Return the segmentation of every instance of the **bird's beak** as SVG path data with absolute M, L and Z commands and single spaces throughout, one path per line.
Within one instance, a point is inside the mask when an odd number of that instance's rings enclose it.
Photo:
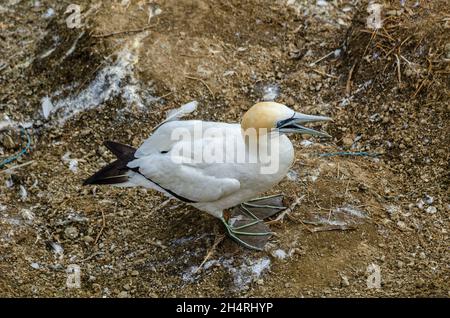
M 318 116 L 308 115 L 300 113 L 295 112 L 292 117 L 284 120 L 279 121 L 277 124 L 277 128 L 280 132 L 285 133 L 299 133 L 322 137 L 326 137 L 330 138 L 331 136 L 327 133 L 302 126 L 301 124 L 322 121 L 329 121 L 333 119 L 323 116 Z

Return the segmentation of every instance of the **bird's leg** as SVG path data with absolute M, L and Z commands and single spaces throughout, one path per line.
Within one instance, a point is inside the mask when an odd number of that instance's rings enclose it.
M 222 216 L 221 221 L 225 226 L 227 230 L 228 235 L 237 242 L 242 245 L 248 248 L 258 250 L 262 250 L 270 237 L 272 233 L 266 224 L 261 220 L 250 218 L 241 214 L 236 217 L 231 218 L 227 221 Z
M 262 220 L 272 216 L 275 214 L 281 212 L 287 208 L 283 205 L 283 194 L 277 194 L 275 195 L 267 196 L 259 198 L 254 199 L 240 204 L 239 209 L 244 213 L 254 219 Z

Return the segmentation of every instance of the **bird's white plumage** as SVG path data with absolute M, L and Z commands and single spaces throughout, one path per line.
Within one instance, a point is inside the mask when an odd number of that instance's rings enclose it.
M 194 202 L 192 205 L 217 217 L 221 217 L 223 210 L 253 198 L 260 193 L 268 190 L 285 176 L 294 159 L 294 151 L 291 143 L 285 135 L 278 135 L 280 143 L 279 158 L 279 168 L 275 174 L 261 174 L 261 162 L 240 162 L 236 160 L 227 160 L 221 163 L 208 162 L 207 160 L 198 161 L 192 161 L 201 150 L 203 156 L 211 153 L 218 149 L 225 149 L 227 158 L 236 158 L 238 154 L 247 151 L 245 142 L 240 124 L 232 124 L 192 120 L 190 121 L 177 121 L 167 122 L 156 130 L 141 146 L 135 153 L 136 159 L 128 163 L 129 168 L 138 169 L 139 173 L 131 171 L 129 183 L 155 189 L 170 195 L 174 194 Z M 191 135 L 193 139 L 187 141 L 176 137 L 182 131 Z M 183 147 L 185 142 L 192 143 L 193 147 Z M 177 151 L 180 149 L 191 149 L 191 151 Z M 234 143 L 234 147 L 230 147 L 230 141 Z

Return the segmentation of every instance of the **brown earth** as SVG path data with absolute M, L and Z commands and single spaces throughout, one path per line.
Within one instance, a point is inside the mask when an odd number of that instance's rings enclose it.
M 191 0 L 123 1 L 78 1 L 84 14 L 81 28 L 67 28 L 64 11 L 72 1 L 41 0 L 38 7 L 32 1 L 10 1 L 0 5 L 0 124 L 6 115 L 14 122 L 33 122 L 27 130 L 33 141 L 29 154 L 0 169 L 0 295 L 11 297 L 173 297 L 178 296 L 355 297 L 449 297 L 449 112 L 449 11 L 444 1 L 419 1 L 417 6 L 410 1 L 384 1 L 383 28 L 376 32 L 366 27 L 367 1 L 329 1 L 321 6 L 315 1 L 233 1 Z M 280 91 L 275 100 L 304 113 L 330 115 L 335 121 L 320 127 L 334 136 L 332 141 L 293 136 L 297 157 L 289 175 L 272 192 L 285 194 L 285 203 L 293 209 L 282 221 L 271 225 L 276 234 L 265 252 L 247 251 L 226 238 L 211 251 L 215 239 L 224 232 L 219 221 L 175 200 L 167 202 L 162 195 L 148 190 L 81 186 L 82 180 L 113 159 L 101 142 L 110 139 L 138 146 L 166 116 L 166 111 L 196 99 L 200 105 L 188 118 L 237 123 L 244 112 L 267 93 L 269 87 Z M 20 150 L 20 129 L 10 127 L 0 131 L 0 155 L 5 158 Z M 67 269 L 72 264 L 80 266 L 81 288 L 67 288 Z M 369 288 L 367 281 L 373 275 L 368 268 L 372 263 L 380 269 L 381 288 Z M 57 108 L 47 119 L 42 114 L 42 100 L 47 96 Z M 317 156 L 345 151 L 365 152 L 378 156 Z M 206 263 L 199 269 L 208 252 L 212 252 Z

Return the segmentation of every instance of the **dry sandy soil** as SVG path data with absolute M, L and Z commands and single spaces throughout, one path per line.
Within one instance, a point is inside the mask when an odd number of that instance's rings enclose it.
M 449 105 L 450 17 L 446 1 L 382 1 L 383 28 L 376 31 L 367 27 L 367 1 L 251 0 L 58 1 L 54 0 L 27 1 L 7 0 L 0 3 L 0 156 L 5 159 L 23 149 L 20 124 L 31 138 L 31 149 L 18 159 L 0 168 L 0 297 L 173 297 L 177 296 L 312 297 L 450 297 L 449 223 Z M 335 121 L 320 127 L 334 136 L 331 141 L 295 136 L 296 160 L 290 173 L 271 193 L 283 193 L 291 212 L 280 222 L 270 225 L 276 233 L 264 253 L 245 250 L 227 238 L 213 246 L 224 232 L 219 221 L 188 206 L 148 190 L 81 186 L 84 179 L 114 158 L 101 144 L 106 139 L 138 146 L 165 117 L 167 111 L 195 99 L 200 105 L 188 118 L 235 123 L 252 104 L 263 99 L 274 99 L 304 113 L 330 115 Z M 74 2 L 81 6 L 81 26 L 68 28 L 66 8 Z M 81 288 L 67 287 L 69 265 L 80 266 Z M 343 151 L 362 152 L 377 156 L 319 156 Z

